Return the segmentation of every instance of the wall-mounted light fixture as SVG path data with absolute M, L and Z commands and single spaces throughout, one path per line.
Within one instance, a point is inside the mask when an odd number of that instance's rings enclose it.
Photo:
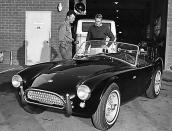
M 86 0 L 74 0 L 74 10 L 77 15 L 86 15 Z
M 57 9 L 60 13 L 61 12 L 63 8 L 62 3 L 60 3 L 57 5 Z

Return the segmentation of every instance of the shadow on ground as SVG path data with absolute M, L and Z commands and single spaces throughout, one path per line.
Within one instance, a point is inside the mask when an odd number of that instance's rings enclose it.
M 7 82 L 0 84 L 0 94 L 1 92 L 6 93 L 11 93 L 16 91 L 14 87 L 12 87 L 11 82 Z

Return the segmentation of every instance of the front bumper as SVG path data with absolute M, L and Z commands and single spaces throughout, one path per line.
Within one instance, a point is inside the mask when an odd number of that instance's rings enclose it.
M 69 94 L 66 94 L 66 112 L 69 117 L 72 113 L 72 106 Z
M 55 93 L 47 91 L 35 89 L 29 89 L 27 90 L 23 93 L 21 93 L 24 99 L 27 103 L 34 104 L 47 107 L 52 108 L 60 109 L 61 110 L 65 111 L 67 116 L 70 116 L 72 113 L 73 102 L 71 100 L 72 97 L 68 94 L 65 95 L 65 97 L 59 95 Z M 23 92 L 22 90 L 21 92 Z

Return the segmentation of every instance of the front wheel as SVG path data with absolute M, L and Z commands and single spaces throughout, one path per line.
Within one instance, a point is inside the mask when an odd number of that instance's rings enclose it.
M 160 93 L 162 81 L 162 70 L 161 72 L 160 68 L 158 68 L 153 75 L 152 78 L 149 88 L 146 90 L 146 94 L 148 98 L 156 98 Z
M 106 91 L 103 96 L 100 102 L 96 111 L 92 116 L 92 121 L 95 127 L 100 130 L 107 130 L 113 126 L 113 125 L 116 121 L 118 117 L 120 108 L 120 93 L 118 88 L 117 85 L 113 84 L 111 84 Z

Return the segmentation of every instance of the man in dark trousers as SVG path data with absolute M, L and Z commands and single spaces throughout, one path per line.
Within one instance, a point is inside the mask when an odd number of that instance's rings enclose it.
M 88 41 L 91 40 L 106 40 L 107 35 L 110 39 L 109 41 L 114 41 L 115 41 L 115 37 L 111 31 L 108 27 L 102 24 L 102 22 L 103 16 L 100 14 L 96 14 L 95 19 L 95 24 L 89 27 L 89 28 L 86 40 Z M 105 48 L 107 48 L 113 43 L 109 42 Z M 86 47 L 87 49 L 89 45 L 86 45 Z
M 76 15 L 74 11 L 71 10 L 67 12 L 65 21 L 60 25 L 59 32 L 59 49 L 63 60 L 64 59 L 71 59 L 72 57 L 72 43 L 74 40 L 72 37 L 71 29 L 71 25 L 70 24 L 74 22 L 75 18 Z

